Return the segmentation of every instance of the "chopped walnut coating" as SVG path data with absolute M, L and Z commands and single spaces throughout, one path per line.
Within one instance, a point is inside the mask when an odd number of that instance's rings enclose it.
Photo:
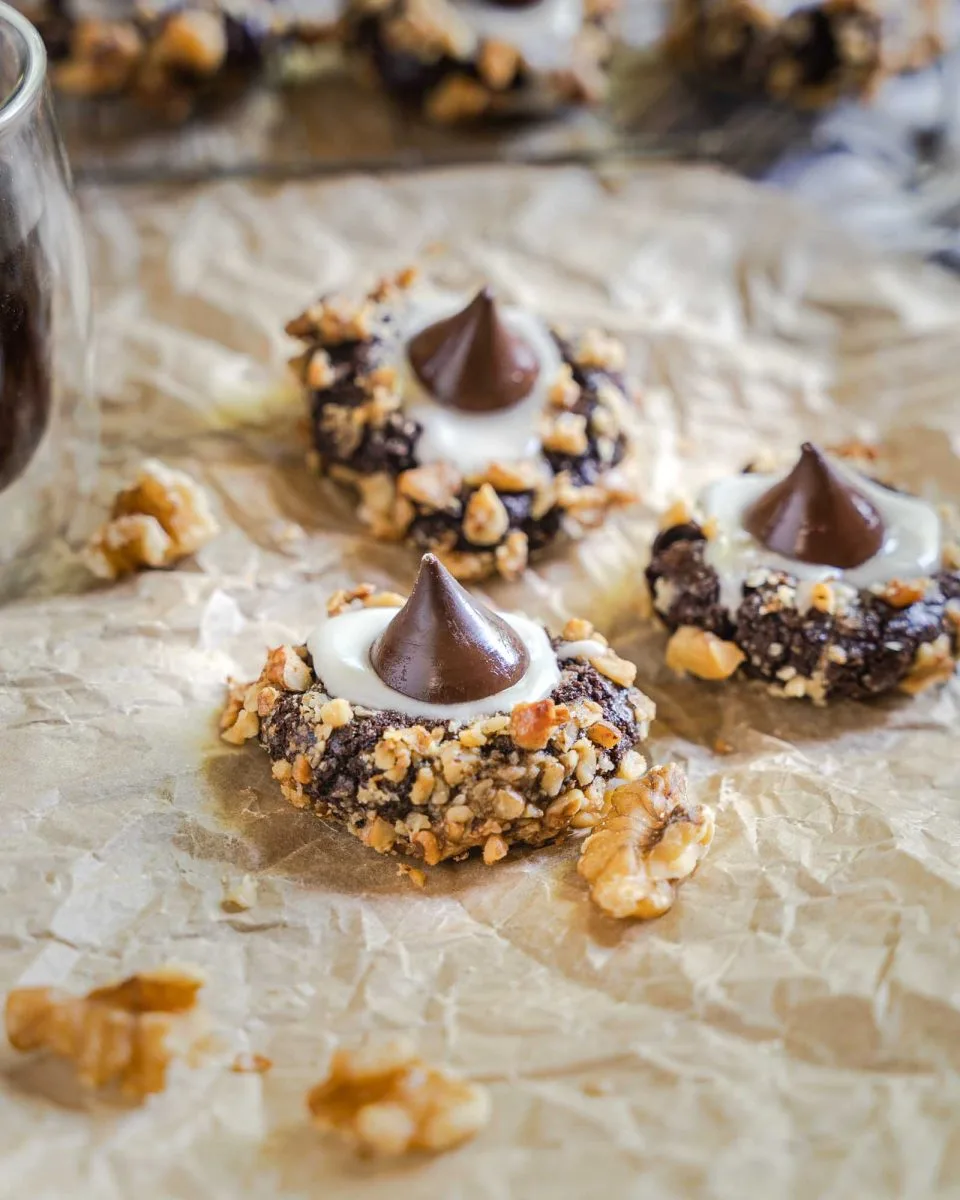
M 901 690 L 911 695 L 915 695 L 929 688 L 949 681 L 956 671 L 959 652 L 947 634 L 943 634 L 934 641 L 921 644 L 918 648 L 908 673 L 899 686 Z
M 623 358 L 620 345 L 594 331 L 581 345 L 582 363 L 571 346 L 556 339 L 564 362 L 555 380 L 544 380 L 541 451 L 524 458 L 496 460 L 464 476 L 449 462 L 422 463 L 418 457 L 422 426 L 407 401 L 402 347 L 396 338 L 407 306 L 414 302 L 411 273 L 381 282 L 359 301 L 327 295 L 287 325 L 287 332 L 304 343 L 304 350 L 290 361 L 308 396 L 317 469 L 360 493 L 358 517 L 376 537 L 435 552 L 458 579 L 475 582 L 495 574 L 512 580 L 522 574 L 531 559 L 560 537 L 578 537 L 601 524 L 611 511 L 635 501 L 637 492 L 622 465 L 626 461 L 629 400 L 617 365 Z
M 8 994 L 5 1012 L 7 1036 L 15 1049 L 25 1052 L 46 1049 L 75 1063 L 80 1083 L 93 1089 L 116 1083 L 129 1096 L 140 1098 L 164 1090 L 168 1065 L 175 1056 L 194 1051 L 204 1026 L 203 1015 L 195 1003 L 204 978 L 183 968 L 170 966 L 143 972 L 114 985 L 94 990 L 82 998 L 47 987 L 20 988 Z
M 685 776 L 677 764 L 654 768 L 641 778 L 613 790 L 610 810 L 583 844 L 577 870 L 590 886 L 592 900 L 611 917 L 649 919 L 663 915 L 674 903 L 678 884 L 691 875 L 708 850 L 714 836 L 714 816 L 711 808 L 688 803 Z
M 407 1042 L 399 1041 L 353 1051 L 342 1049 L 335 1052 L 326 1079 L 312 1089 L 306 1100 L 312 1117 L 318 1128 L 333 1130 L 350 1140 L 361 1153 L 378 1156 L 393 1156 L 416 1152 L 438 1153 L 452 1149 L 477 1134 L 490 1120 L 490 1103 L 487 1091 L 446 1069 L 425 1064 Z
M 156 460 L 147 460 L 141 466 L 133 486 L 120 492 L 115 499 L 110 518 L 91 539 L 85 550 L 85 560 L 92 571 L 103 578 L 114 579 L 146 567 L 156 568 L 169 566 L 194 553 L 214 537 L 219 530 L 205 493 L 191 477 Z
M 681 626 L 672 635 L 666 648 L 666 663 L 669 668 L 681 674 L 691 674 L 703 680 L 719 681 L 730 678 L 745 660 L 746 656 L 734 642 L 722 640 L 712 633 L 694 626 Z
M 282 646 L 271 650 L 259 678 L 248 685 L 231 681 L 228 687 L 228 699 L 220 718 L 221 738 L 232 744 L 239 745 L 259 735 L 261 718 L 267 717 L 283 693 L 304 693 L 313 681 L 313 672 L 306 662 L 306 649 Z M 340 716 L 350 708 L 345 701 L 338 701 Z M 339 723 L 346 723 L 347 718 Z
M 373 712 L 326 693 L 303 648 L 283 647 L 274 650 L 256 682 L 231 685 L 221 723 L 224 739 L 236 745 L 257 736 L 273 761 L 272 773 L 293 805 L 339 817 L 364 844 L 381 853 L 407 853 L 431 865 L 478 848 L 489 865 L 500 860 L 515 841 L 537 845 L 564 835 L 570 829 L 592 827 L 603 813 L 606 780 L 634 778 L 643 762 L 632 746 L 647 734 L 655 710 L 651 700 L 631 685 L 635 668 L 610 652 L 594 654 L 595 666 L 584 658 L 560 660 L 560 686 L 547 698 L 465 722 L 415 723 L 396 712 Z M 378 595 L 369 584 L 333 596 L 331 614 L 378 602 Z M 586 621 L 570 621 L 564 633 L 574 635 L 589 630 L 594 650 L 605 646 Z
M 539 69 L 524 52 L 524 46 L 511 40 L 509 21 L 505 22 L 501 36 L 482 36 L 471 18 L 471 9 L 452 0 L 353 0 L 348 9 L 348 43 L 387 88 L 397 90 L 404 100 L 415 103 L 430 120 L 445 124 L 491 117 L 544 113 L 571 103 L 596 102 L 606 89 L 606 65 L 612 53 L 613 14 L 620 0 L 595 0 L 576 15 L 578 26 L 563 33 L 563 52 L 548 69 Z
M 952 660 L 960 656 L 960 645 L 951 612 L 960 597 L 960 573 L 947 566 L 936 573 L 858 588 L 839 580 L 799 580 L 788 572 L 762 566 L 745 575 L 739 603 L 729 610 L 722 601 L 719 576 L 709 562 L 703 526 L 691 519 L 663 529 L 655 541 L 646 578 L 654 596 L 656 613 L 673 633 L 667 648 L 669 665 L 708 678 L 725 678 L 731 668 L 744 677 L 765 680 L 776 697 L 806 699 L 819 706 L 844 697 L 866 700 L 897 690 L 911 692 L 948 680 L 952 674 Z

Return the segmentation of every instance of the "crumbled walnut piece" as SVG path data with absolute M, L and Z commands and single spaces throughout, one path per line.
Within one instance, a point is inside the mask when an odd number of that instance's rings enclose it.
M 507 843 L 502 836 L 493 834 L 488 837 L 484 843 L 482 854 L 483 862 L 489 866 L 503 859 L 509 853 L 509 848 Z
M 406 0 L 401 13 L 385 23 L 383 36 L 393 50 L 410 54 L 422 61 L 430 62 L 443 55 L 463 61 L 473 57 L 477 41 L 476 35 L 469 23 L 449 0 Z
M 582 618 L 571 618 L 566 622 L 561 635 L 566 642 L 573 642 L 593 640 L 601 640 L 596 636 L 594 627 L 592 623 Z
M 76 1064 L 78 1078 L 83 1085 L 94 1089 L 117 1082 L 125 1094 L 139 1099 L 164 1089 L 168 1064 L 176 1055 L 193 1051 L 202 1032 L 203 1016 L 195 1001 L 204 981 L 201 975 L 182 967 L 167 966 L 149 970 L 80 998 L 51 988 L 33 987 L 14 990 L 7 997 L 5 1013 L 7 1035 L 13 1048 L 24 1052 L 45 1049 Z
M 878 446 L 854 439 L 835 444 L 827 447 L 828 452 L 833 455 L 848 460 L 854 460 L 866 465 L 874 464 L 880 457 L 880 450 Z
M 837 598 L 834 588 L 827 582 L 818 582 L 811 585 L 809 596 L 810 604 L 815 610 L 828 615 L 833 615 L 837 610 Z
M 425 105 L 425 115 L 431 120 L 440 124 L 448 124 L 481 116 L 490 105 L 491 95 L 488 89 L 467 75 L 451 74 L 446 77 L 428 94 Z
M 581 390 L 574 378 L 572 368 L 569 363 L 563 363 L 558 369 L 548 392 L 548 400 L 553 407 L 567 410 L 572 409 L 580 398 Z
M 255 906 L 258 896 L 258 884 L 256 879 L 249 874 L 245 874 L 239 878 L 225 880 L 224 894 L 221 903 L 221 908 L 226 912 L 237 913 L 249 910 Z
M 216 535 L 219 529 L 205 493 L 191 477 L 156 460 L 147 460 L 141 465 L 134 486 L 117 494 L 109 519 L 91 539 L 85 551 L 85 560 L 92 571 L 100 577 L 114 579 L 144 567 L 167 567 L 198 550 Z
M 502 539 L 509 528 L 509 514 L 497 493 L 489 483 L 485 483 L 472 494 L 466 506 L 463 523 L 464 536 L 470 542 L 479 546 L 493 546 Z
M 680 626 L 671 637 L 666 647 L 666 663 L 669 668 L 680 674 L 688 673 L 705 680 L 718 681 L 730 678 L 745 660 L 745 655 L 735 643 L 723 640 L 711 633 L 694 626 Z
M 413 805 L 419 806 L 427 803 L 434 791 L 436 783 L 436 777 L 431 767 L 425 765 L 420 767 L 410 793 L 410 800 Z
M 598 672 L 621 686 L 630 687 L 634 684 L 637 673 L 636 665 L 620 657 L 611 650 L 602 655 L 591 657 L 588 661 Z
M 573 456 L 581 456 L 587 452 L 589 445 L 587 434 L 587 418 L 581 414 L 570 412 L 562 412 L 546 421 L 542 439 L 544 447 L 548 450 Z
M 413 468 L 400 474 L 397 480 L 397 487 L 400 495 L 428 510 L 458 514 L 461 508 L 460 493 L 463 481 L 459 472 L 451 464 L 441 462 Z
M 569 719 L 569 710 L 563 705 L 557 706 L 551 698 L 538 701 L 518 704 L 511 711 L 510 728 L 510 737 L 520 749 L 533 750 L 545 749 L 554 731 Z
M 349 702 L 341 698 L 336 698 L 330 700 L 321 707 L 320 716 L 323 723 L 333 728 L 339 728 L 348 724 L 353 720 L 353 711 Z
M 406 291 L 416 282 L 419 276 L 419 269 L 414 265 L 408 265 L 391 276 L 385 276 L 380 279 L 370 293 L 370 298 L 379 304 L 391 298 L 396 291 Z
M 264 1074 L 273 1068 L 273 1061 L 260 1053 L 242 1052 L 236 1055 L 230 1067 L 231 1072 L 239 1074 Z
M 904 608 L 923 599 L 926 594 L 930 580 L 920 579 L 908 581 L 893 580 L 889 582 L 879 594 L 886 603 L 896 608 Z
M 477 67 L 482 80 L 494 91 L 502 91 L 507 89 L 515 79 L 521 63 L 521 56 L 514 46 L 497 39 L 483 41 L 477 60 Z
M 911 695 L 916 695 L 930 687 L 947 682 L 953 677 L 957 664 L 952 652 L 951 642 L 948 635 L 942 634 L 932 642 L 921 644 L 918 648 L 908 675 L 899 685 L 899 689 Z
M 315 1124 L 322 1129 L 332 1129 L 351 1140 L 361 1152 L 374 1155 L 398 1155 L 416 1151 L 436 1153 L 448 1150 L 476 1135 L 487 1123 L 491 1112 L 487 1091 L 445 1069 L 425 1064 L 406 1041 L 399 1041 L 354 1051 L 339 1049 L 334 1055 L 326 1079 L 309 1092 L 307 1103 Z
M 622 758 L 616 773 L 616 779 L 630 781 L 637 780 L 645 774 L 647 770 L 646 758 L 639 752 L 633 749 L 626 752 Z
M 960 570 L 960 546 L 955 542 L 945 542 L 942 553 L 942 564 L 945 569 L 952 571 L 956 571 Z
M 91 18 L 78 21 L 71 37 L 69 56 L 62 62 L 51 63 L 51 74 L 57 88 L 67 94 L 82 96 L 97 96 L 122 91 L 129 85 L 142 60 L 145 48 L 143 38 L 132 22 L 106 21 Z
M 522 815 L 525 805 L 524 799 L 514 788 L 500 788 L 496 793 L 493 800 L 493 810 L 498 819 L 505 821 L 515 820 Z
M 377 815 L 360 833 L 360 838 L 363 843 L 379 853 L 388 853 L 393 847 L 397 839 L 397 833 L 393 826 Z
M 618 745 L 622 738 L 620 730 L 604 721 L 599 721 L 589 727 L 588 736 L 592 741 L 606 749 L 610 749 Z
M 578 365 L 614 371 L 622 370 L 626 361 L 625 348 L 621 342 L 597 329 L 590 329 L 583 334 L 575 348 L 574 357 Z
M 364 608 L 393 607 L 403 607 L 406 597 L 398 593 L 389 591 L 384 592 L 378 592 L 364 599 L 362 603 Z
M 504 463 L 492 463 L 480 474 L 469 478 L 468 482 L 477 485 L 488 483 L 497 491 L 509 493 L 533 490 L 545 481 L 545 473 L 540 463 L 527 459 Z
M 577 871 L 591 886 L 591 898 L 606 914 L 618 918 L 634 917 L 646 919 L 662 916 L 674 903 L 678 883 L 691 875 L 711 844 L 714 832 L 714 814 L 708 807 L 688 805 L 684 773 L 675 763 L 653 769 L 642 778 L 612 790 L 611 810 L 583 843 Z
M 411 839 L 412 844 L 420 849 L 425 863 L 429 866 L 437 865 L 441 859 L 439 846 L 436 836 L 429 830 L 422 830 L 413 835 Z
M 235 717 L 232 723 L 221 731 L 221 738 L 232 745 L 242 745 L 247 741 L 258 736 L 260 727 L 259 718 L 256 712 L 241 710 Z M 226 709 L 221 720 L 226 717 Z
M 376 593 L 376 586 L 367 582 L 356 586 L 352 589 L 340 589 L 333 593 L 327 603 L 327 613 L 329 617 L 335 617 L 348 610 L 355 601 L 365 601 Z
M 147 67 L 182 68 L 201 75 L 214 75 L 223 63 L 228 50 L 227 33 L 223 18 L 217 13 L 197 10 L 177 12 L 168 17 L 163 25 L 158 38 L 149 45 L 147 53 Z
M 357 475 L 353 482 L 360 494 L 361 502 L 358 511 L 358 518 L 368 526 L 373 536 L 385 541 L 398 541 L 404 536 L 415 514 L 412 504 L 398 492 L 397 482 L 388 473 L 380 472 L 369 476 Z
M 659 522 L 659 530 L 664 530 L 691 523 L 694 519 L 692 511 L 688 503 L 682 499 L 677 499 L 662 515 Z
M 344 297 L 332 296 L 322 299 L 286 325 L 285 332 L 290 336 L 306 341 L 315 341 L 322 346 L 335 346 L 352 341 L 369 339 L 372 332 L 373 305 L 368 299 L 358 304 Z
M 407 878 L 414 887 L 421 890 L 425 888 L 427 881 L 427 877 L 424 871 L 418 868 L 409 865 L 405 863 L 399 863 L 397 869 L 398 876 Z
M 270 713 L 281 691 L 301 693 L 307 690 L 313 681 L 313 675 L 300 652 L 295 647 L 281 646 L 270 651 L 258 680 L 251 684 L 240 684 L 235 681 L 229 681 L 227 702 L 220 718 L 221 737 L 230 744 L 239 745 L 259 734 L 259 718 Z
M 310 763 L 306 756 L 302 754 L 297 754 L 294 758 L 292 765 L 292 777 L 295 782 L 303 786 L 309 785 L 312 781 L 313 777 L 313 771 Z
M 511 580 L 518 579 L 524 572 L 528 563 L 529 547 L 528 536 L 521 530 L 512 530 L 501 545 L 497 546 L 494 553 L 497 571 L 504 579 Z
M 464 582 L 475 582 L 486 578 L 495 570 L 496 556 L 488 552 L 460 552 L 437 548 L 435 552 L 438 558 L 457 580 Z
M 286 692 L 301 693 L 307 691 L 313 681 L 312 671 L 296 648 L 286 644 L 270 650 L 260 678 L 262 682 L 272 684 Z

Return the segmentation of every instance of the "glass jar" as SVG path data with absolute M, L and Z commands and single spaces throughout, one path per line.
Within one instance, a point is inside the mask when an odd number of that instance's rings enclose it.
M 69 171 L 56 126 L 46 82 L 46 55 L 40 36 L 24 17 L 0 2 L 0 600 L 31 584 L 51 557 L 77 499 L 91 487 L 95 455 L 95 435 L 91 388 L 90 288 L 79 221 L 71 190 Z

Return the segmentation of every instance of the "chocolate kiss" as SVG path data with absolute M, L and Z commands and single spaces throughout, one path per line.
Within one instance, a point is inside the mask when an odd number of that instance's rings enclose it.
M 453 704 L 486 698 L 520 681 L 529 665 L 529 653 L 516 631 L 499 616 L 473 599 L 432 554 L 425 554 L 413 589 L 406 603 L 373 644 L 369 659 L 380 680 L 409 698 L 431 704 Z
M 420 331 L 408 342 L 408 357 L 417 377 L 440 404 L 468 412 L 493 412 L 512 407 L 530 392 L 539 372 L 539 364 L 533 348 L 507 330 L 500 319 L 492 292 L 484 287 L 463 310 Z
M 804 443 L 798 462 L 787 477 L 772 487 L 745 511 L 743 522 L 745 529 L 770 550 L 797 561 L 846 569 L 857 567 L 875 555 L 884 543 L 884 528 L 880 514 L 865 496 L 848 485 L 819 450 L 810 443 Z

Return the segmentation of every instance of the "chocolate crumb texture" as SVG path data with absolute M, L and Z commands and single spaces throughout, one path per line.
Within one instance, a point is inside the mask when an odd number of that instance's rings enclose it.
M 508 6 L 503 6 L 505 18 L 502 37 L 478 31 L 470 19 L 470 7 L 446 0 L 354 0 L 347 7 L 347 42 L 357 63 L 396 99 L 414 107 L 434 123 L 449 124 L 546 113 L 570 105 L 599 103 L 607 92 L 607 67 L 613 48 L 617 0 L 588 0 L 583 7 L 582 20 L 554 61 L 539 63 L 526 44 L 511 38 Z M 537 47 L 550 36 L 536 33 L 537 2 L 523 8 L 529 27 L 527 41 Z
M 634 779 L 647 769 L 635 746 L 645 738 L 655 711 L 652 701 L 632 684 L 637 669 L 601 644 L 602 654 L 560 660 L 561 680 L 549 697 L 467 722 L 416 722 L 397 712 L 368 710 L 327 694 L 304 647 L 281 647 L 271 652 L 258 681 L 231 685 L 221 721 L 222 738 L 236 746 L 256 738 L 272 760 L 272 772 L 286 798 L 297 807 L 340 821 L 366 845 L 381 853 L 404 853 L 430 866 L 477 848 L 489 866 L 505 857 L 512 844 L 541 845 L 575 830 L 593 828 L 606 811 L 608 781 Z M 559 649 L 574 631 L 581 636 L 590 623 L 578 622 L 553 644 Z M 367 593 L 352 604 L 375 603 L 375 594 Z
M 942 55 L 949 39 L 947 4 L 931 3 L 903 4 L 896 0 L 719 0 L 678 0 L 668 46 L 676 62 L 692 76 L 713 86 L 761 95 L 802 108 L 824 108 L 844 98 L 869 95 L 886 73 L 922 67 Z
M 540 428 L 541 452 L 535 457 L 494 462 L 466 477 L 449 462 L 421 462 L 418 449 L 423 426 L 406 412 L 393 328 L 416 283 L 416 271 L 409 269 L 384 280 L 358 302 L 341 296 L 325 296 L 288 324 L 285 331 L 304 345 L 291 364 L 307 395 L 317 464 L 322 473 L 359 493 L 358 515 L 378 539 L 406 542 L 420 551 L 433 551 L 456 578 L 471 582 L 495 575 L 515 580 L 532 559 L 561 538 L 578 537 L 602 524 L 609 512 L 632 502 L 637 496 L 624 468 L 629 448 L 624 346 L 596 329 L 576 339 L 555 338 L 562 363 L 554 379 L 548 381 Z

